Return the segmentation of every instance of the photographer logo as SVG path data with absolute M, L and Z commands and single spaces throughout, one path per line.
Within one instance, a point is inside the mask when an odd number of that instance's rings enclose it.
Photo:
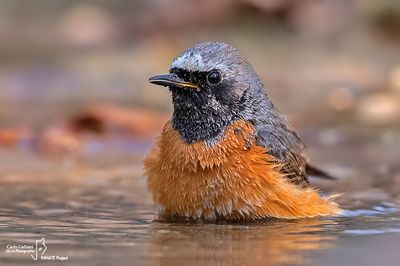
M 6 246 L 6 253 L 11 254 L 25 254 L 23 255 L 29 254 L 32 258 L 33 260 L 38 261 L 69 261 L 69 256 L 51 255 L 47 254 L 47 249 L 46 241 L 45 237 L 42 238 L 38 240 L 35 240 L 35 244 L 11 244 Z

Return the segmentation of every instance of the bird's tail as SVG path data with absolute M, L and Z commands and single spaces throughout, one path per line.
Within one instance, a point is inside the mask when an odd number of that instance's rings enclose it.
M 331 180 L 337 180 L 337 178 L 329 174 L 322 170 L 308 164 L 307 164 L 305 169 L 307 174 L 307 175 L 311 176 L 315 176 L 321 178 Z

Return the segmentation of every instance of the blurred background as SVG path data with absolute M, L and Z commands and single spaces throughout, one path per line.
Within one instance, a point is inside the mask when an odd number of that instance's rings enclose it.
M 254 66 L 265 85 L 271 98 L 300 132 L 309 149 L 311 159 L 344 176 L 354 175 L 360 168 L 369 167 L 375 172 L 397 172 L 398 152 L 400 148 L 400 2 L 395 0 L 372 1 L 318 0 L 257 0 L 185 1 L 173 0 L 127 1 L 123 0 L 109 1 L 42 0 L 38 1 L 2 0 L 0 9 L 0 154 L 14 154 L 18 159 L 22 154 L 45 155 L 61 155 L 95 156 L 114 153 L 118 155 L 144 155 L 172 112 L 168 90 L 147 83 L 150 75 L 167 72 L 172 59 L 182 51 L 195 43 L 210 40 L 226 41 L 239 48 Z
M 317 0 L 257 0 L 185 1 L 173 0 L 127 1 L 121 0 L 109 1 L 42 0 L 38 1 L 2 0 L 0 6 L 0 147 L 7 145 L 24 149 L 41 146 L 44 150 L 79 150 L 81 134 L 119 134 L 150 141 L 171 112 L 171 102 L 167 90 L 149 84 L 147 80 L 151 75 L 168 71 L 170 61 L 183 50 L 198 42 L 209 40 L 226 41 L 239 48 L 254 66 L 279 109 L 287 115 L 298 129 L 319 125 L 329 128 L 321 133 L 320 138 L 326 145 L 334 143 L 341 137 L 337 132 L 341 127 L 362 128 L 361 133 L 378 130 L 382 133 L 382 141 L 387 141 L 390 148 L 396 150 L 391 141 L 398 143 L 395 136 L 400 123 L 400 2 L 395 0 L 371 1 Z M 309 145 L 316 139 L 307 139 Z
M 264 252 L 271 252 L 270 265 L 280 262 L 304 263 L 302 254 L 307 250 L 331 249 L 328 253 L 314 253 L 322 261 L 314 265 L 334 265 L 338 258 L 355 260 L 341 265 L 355 265 L 354 261 L 365 261 L 358 265 L 375 265 L 385 260 L 398 261 L 398 252 L 387 253 L 399 244 L 398 239 L 390 236 L 378 240 L 372 236 L 362 239 L 357 236 L 400 232 L 398 208 L 400 200 L 400 0 L 202 0 L 133 0 L 93 1 L 63 0 L 0 0 L 0 213 L 2 240 L 5 244 L 33 241 L 45 236 L 50 250 L 57 251 L 79 261 L 86 258 L 88 265 L 105 265 L 109 256 L 127 265 L 152 258 L 162 264 L 169 259 L 171 266 L 181 262 L 181 248 L 190 247 L 188 253 L 207 262 L 214 258 L 228 258 L 250 265 L 264 265 Z M 146 191 L 142 168 L 142 160 L 172 112 L 171 100 L 167 89 L 149 84 L 148 77 L 167 72 L 173 58 L 195 43 L 210 40 L 225 41 L 238 48 L 254 66 L 276 106 L 288 117 L 308 147 L 308 154 L 312 162 L 338 178 L 335 182 L 313 180 L 313 184 L 321 185 L 323 192 L 344 193 L 338 200 L 345 209 L 351 209 L 342 220 L 321 221 L 311 225 L 299 223 L 279 224 L 277 228 L 261 227 L 267 243 L 259 243 L 259 231 L 207 226 L 196 231 L 185 227 L 153 223 L 157 210 Z M 16 257 L 0 252 L 0 262 L 27 262 L 23 256 Z M 366 243 L 375 243 L 370 252 L 357 253 L 353 248 Z M 274 250 L 268 242 L 269 236 L 273 236 Z M 248 258 L 260 259 L 254 264 Z M 341 234 L 354 236 L 342 239 Z M 117 246 L 111 253 L 105 251 Z

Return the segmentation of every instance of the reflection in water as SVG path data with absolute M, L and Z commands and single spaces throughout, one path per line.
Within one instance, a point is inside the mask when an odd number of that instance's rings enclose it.
M 32 263 L 30 256 L 7 254 L 4 247 L 9 244 L 33 244 L 42 237 L 46 237 L 47 255 L 58 254 L 71 257 L 68 265 L 187 265 L 195 264 L 230 265 L 250 265 L 313 264 L 322 258 L 321 252 L 333 251 L 343 249 L 352 250 L 354 246 L 367 241 L 371 245 L 375 244 L 373 237 L 384 237 L 385 241 L 398 242 L 400 218 L 398 203 L 379 201 L 360 202 L 358 209 L 348 210 L 343 217 L 326 219 L 306 219 L 294 221 L 280 221 L 276 220 L 250 224 L 212 224 L 162 223 L 153 221 L 156 217 L 156 209 L 145 189 L 145 178 L 140 176 L 142 166 L 139 158 L 112 159 L 112 155 L 104 160 L 84 162 L 71 158 L 62 162 L 19 157 L 19 161 L 14 158 L 0 158 L 0 188 L 0 265 L 19 265 Z M 388 246 L 377 244 L 373 247 L 375 256 L 380 251 L 386 251 Z M 341 265 L 353 265 L 344 261 Z
M 334 225 L 336 221 L 328 220 L 306 219 L 302 220 L 284 222 L 273 221 L 265 224 L 255 225 L 218 225 L 210 224 L 188 225 L 158 225 L 152 233 L 149 252 L 154 265 L 179 265 L 184 259 L 199 264 L 213 263 L 219 265 L 265 265 L 292 264 L 307 264 L 307 252 L 332 247 L 334 237 L 322 232 L 327 230 L 327 225 Z

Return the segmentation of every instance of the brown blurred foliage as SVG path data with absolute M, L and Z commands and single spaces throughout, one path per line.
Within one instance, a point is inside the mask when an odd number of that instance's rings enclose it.
M 399 30 L 400 6 L 396 0 L 375 1 L 315 0 L 223 0 L 219 1 L 141 0 L 136 1 L 118 0 L 114 1 L 42 0 L 33 2 L 20 0 L 4 0 L 0 4 L 0 57 L 0 145 L 10 145 L 29 139 L 49 139 L 48 135 L 58 134 L 77 137 L 88 132 L 102 136 L 115 132 L 128 132 L 132 139 L 152 139 L 168 115 L 146 111 L 171 113 L 170 99 L 167 91 L 148 84 L 147 78 L 153 74 L 167 71 L 170 61 L 182 50 L 196 42 L 213 39 L 230 42 L 242 50 L 255 67 L 276 104 L 297 125 L 355 125 L 368 128 L 398 128 L 400 99 Z M 74 148 L 79 141 L 60 137 L 59 142 Z

